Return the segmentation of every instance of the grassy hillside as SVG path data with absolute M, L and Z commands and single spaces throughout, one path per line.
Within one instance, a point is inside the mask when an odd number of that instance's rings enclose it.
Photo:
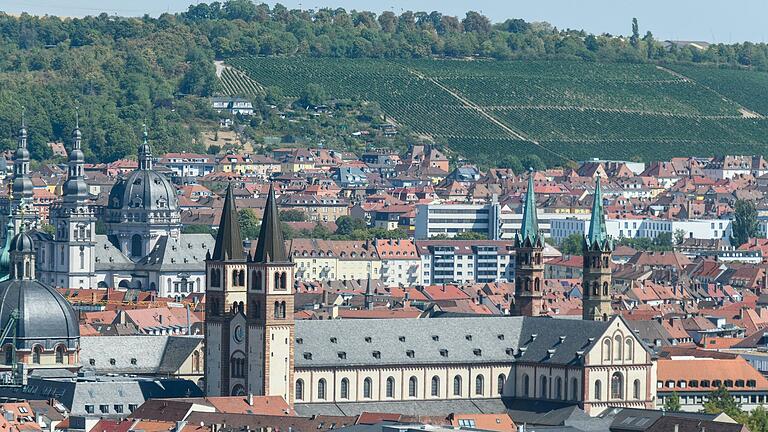
M 698 155 L 703 156 L 727 153 L 768 154 L 768 100 L 768 74 L 761 72 L 712 69 L 692 66 L 665 68 L 650 64 L 612 64 L 548 60 L 534 61 L 390 60 L 358 59 L 319 59 L 280 57 L 249 57 L 234 59 L 228 62 L 253 80 L 241 86 L 279 87 L 286 96 L 297 97 L 310 82 L 322 86 L 330 97 L 377 101 L 385 113 L 400 124 L 481 163 L 493 163 L 510 154 L 536 153 L 549 164 L 594 157 L 652 160 L 674 156 Z M 238 74 L 228 74 L 225 88 L 237 88 Z

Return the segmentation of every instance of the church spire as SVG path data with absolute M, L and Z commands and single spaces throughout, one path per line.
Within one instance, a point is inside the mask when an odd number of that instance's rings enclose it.
M 236 207 L 232 189 L 232 184 L 230 183 L 227 188 L 224 205 L 222 212 L 213 254 L 211 259 L 216 261 L 239 260 L 244 260 L 245 256 L 239 223 L 238 212 Z
M 528 185 L 524 206 L 524 210 L 520 233 L 518 234 L 516 239 L 520 244 L 524 244 L 528 241 L 530 245 L 535 245 L 537 241 L 540 241 L 540 234 L 538 224 L 536 208 L 536 201 L 534 187 L 534 172 L 532 169 L 529 174 Z
M 603 200 L 600 178 L 598 176 L 596 183 L 593 201 L 592 211 L 589 230 L 586 238 L 587 248 L 591 248 L 596 247 L 601 250 L 611 246 L 607 243 L 608 239 L 607 230 L 605 222 L 605 218 Z
M 82 150 L 82 134 L 79 127 L 79 115 L 77 107 L 76 110 L 76 123 L 75 128 L 72 133 L 72 139 L 73 143 L 69 152 L 68 169 L 68 178 L 64 185 L 64 189 L 63 193 L 65 201 L 79 201 L 85 199 L 88 194 L 87 190 L 88 188 L 84 178 L 84 154 Z
M 253 258 L 255 262 L 265 263 L 274 262 L 282 263 L 288 262 L 277 205 L 273 185 L 270 185 L 269 191 L 263 216 L 258 241 L 256 252 Z
M 30 203 L 33 196 L 33 187 L 32 182 L 29 176 L 30 162 L 30 155 L 27 146 L 27 137 L 28 137 L 25 119 L 25 109 L 22 108 L 21 128 L 19 129 L 17 147 L 14 156 L 14 163 L 13 192 L 14 198 L 20 202 L 26 198 Z
M 144 170 L 152 170 L 152 154 L 150 146 L 148 143 L 148 131 L 147 126 L 145 123 L 143 126 L 143 143 L 139 146 L 138 153 L 139 165 L 139 169 Z

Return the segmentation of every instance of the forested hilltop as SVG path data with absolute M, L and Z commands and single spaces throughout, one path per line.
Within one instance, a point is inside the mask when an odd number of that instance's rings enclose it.
M 660 63 L 667 64 L 706 63 L 734 68 L 768 69 L 768 49 L 765 44 L 712 45 L 705 49 L 668 47 L 653 38 L 651 32 L 641 32 L 636 22 L 627 24 L 629 36 L 593 35 L 581 31 L 557 29 L 545 23 L 529 23 L 517 18 L 494 24 L 477 12 L 468 12 L 463 18 L 448 16 L 435 12 L 376 13 L 326 9 L 314 11 L 289 10 L 282 6 L 257 5 L 247 0 L 193 5 L 184 13 L 138 18 L 120 18 L 105 14 L 79 19 L 0 15 L 0 147 L 11 148 L 20 120 L 21 106 L 26 106 L 32 155 L 39 160 L 50 156 L 46 141 L 67 141 L 74 122 L 74 108 L 79 105 L 88 160 L 108 161 L 132 154 L 140 138 L 141 123 L 147 122 L 155 151 L 178 150 L 201 150 L 200 131 L 213 128 L 217 117 L 210 109 L 207 98 L 218 89 L 213 60 L 252 56 L 289 56 L 408 59 L 433 57 L 511 59 L 553 59 L 583 62 Z

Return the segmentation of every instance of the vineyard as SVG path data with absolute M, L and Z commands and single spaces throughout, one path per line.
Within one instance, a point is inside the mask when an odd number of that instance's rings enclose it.
M 667 69 L 647 64 L 610 64 L 558 61 L 507 61 L 328 59 L 277 57 L 258 58 L 250 57 L 228 60 L 235 69 L 221 76 L 221 88 L 229 94 L 252 94 L 264 87 L 277 86 L 288 97 L 298 97 L 309 82 L 322 86 L 331 97 L 375 101 L 389 117 L 415 134 L 427 137 L 477 162 L 492 163 L 508 155 L 537 154 L 550 165 L 594 157 L 656 159 L 663 157 L 695 155 L 704 156 L 724 153 L 768 154 L 768 121 L 760 114 L 768 114 L 768 73 L 698 68 L 692 66 Z

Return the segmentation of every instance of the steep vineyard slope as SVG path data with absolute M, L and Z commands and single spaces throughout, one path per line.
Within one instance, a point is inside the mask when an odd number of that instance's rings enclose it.
M 740 71 L 725 71 L 691 67 L 667 69 L 648 64 L 607 64 L 559 61 L 487 61 L 423 60 L 403 61 L 339 59 L 275 58 L 235 58 L 227 62 L 261 86 L 278 86 L 288 96 L 298 96 L 308 82 L 322 85 L 332 97 L 364 99 L 378 102 L 384 111 L 398 122 L 479 162 L 494 162 L 509 154 L 537 154 L 550 164 L 593 157 L 654 159 L 688 155 L 710 155 L 726 153 L 768 154 L 768 120 L 762 117 L 768 110 L 768 74 Z M 227 76 L 229 88 L 238 88 L 236 73 Z

